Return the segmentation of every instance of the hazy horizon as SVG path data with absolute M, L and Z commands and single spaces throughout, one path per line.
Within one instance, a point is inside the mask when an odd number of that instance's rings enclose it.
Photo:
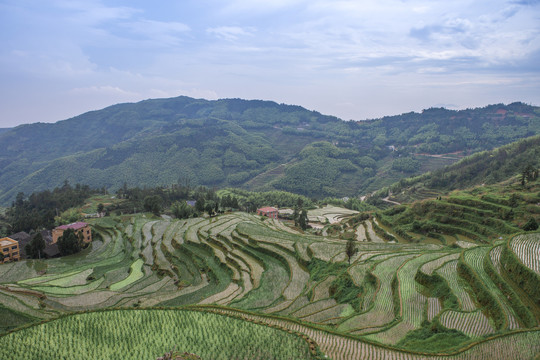
M 519 101 L 535 105 L 540 103 L 540 0 L 516 0 L 483 2 L 462 0 L 450 3 L 443 1 L 373 1 L 283 0 L 268 2 L 257 0 L 161 2 L 157 5 L 141 1 L 114 0 L 110 1 L 26 1 L 0 0 L 0 38 L 3 44 L 0 60 L 0 129 L 25 123 L 54 122 L 119 103 L 184 95 L 212 100 L 223 98 L 261 99 L 300 106 L 347 120 L 362 120 L 438 107 L 456 110 Z

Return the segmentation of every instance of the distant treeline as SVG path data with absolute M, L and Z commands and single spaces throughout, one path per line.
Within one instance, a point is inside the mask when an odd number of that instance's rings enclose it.
M 266 206 L 274 206 L 280 208 L 294 208 L 300 201 L 305 209 L 330 204 L 359 211 L 374 210 L 372 206 L 355 198 L 340 199 L 336 198 L 326 198 L 322 200 L 311 199 L 305 196 L 283 191 L 273 191 L 259 192 L 230 188 L 218 190 L 201 186 L 193 187 L 186 183 L 179 183 L 166 187 L 128 187 L 126 183 L 116 192 L 115 197 L 121 200 L 105 207 L 101 204 L 103 211 L 108 215 L 117 215 L 141 212 L 151 212 L 158 216 L 165 213 L 178 218 L 185 218 L 201 216 L 204 212 L 213 215 L 226 211 L 237 210 L 248 212 L 255 212 L 258 208 Z M 73 186 L 66 180 L 63 186 L 48 190 L 33 193 L 27 197 L 23 193 L 19 193 L 1 220 L 7 225 L 0 229 L 0 235 L 7 235 L 22 231 L 30 232 L 34 230 L 50 229 L 57 225 L 58 221 L 65 222 L 70 216 L 74 216 L 71 220 L 75 221 L 81 214 L 71 209 L 83 206 L 86 200 L 93 195 L 107 193 L 106 189 L 93 189 L 86 185 L 77 184 Z
M 249 212 L 255 212 L 257 208 L 265 206 L 294 207 L 300 197 L 305 207 L 314 207 L 314 201 L 304 196 L 281 191 L 255 192 L 231 188 L 219 190 L 202 186 L 192 187 L 188 185 L 176 184 L 168 187 L 142 188 L 137 187 L 129 188 L 125 185 L 116 192 L 118 199 L 126 199 L 108 210 L 118 213 L 130 213 L 140 211 L 149 211 L 157 215 L 163 212 L 168 212 L 178 218 L 184 218 L 198 216 L 205 212 L 211 215 L 228 210 L 239 210 Z

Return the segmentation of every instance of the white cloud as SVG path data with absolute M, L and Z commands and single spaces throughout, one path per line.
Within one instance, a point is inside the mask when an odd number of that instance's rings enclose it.
M 252 36 L 255 30 L 253 27 L 245 28 L 240 27 L 236 26 L 223 26 L 219 27 L 213 27 L 206 30 L 207 32 L 216 36 L 223 39 L 230 41 L 234 41 L 242 37 L 248 36 Z
M 254 15 L 259 14 L 265 14 L 288 9 L 303 4 L 309 3 L 309 0 L 274 0 L 270 1 L 266 0 L 233 0 L 228 2 L 221 10 L 224 14 L 229 14 L 246 13 Z
M 140 96 L 140 94 L 124 90 L 120 88 L 115 86 L 106 85 L 104 86 L 92 86 L 81 88 L 74 88 L 69 91 L 73 94 L 80 95 L 98 94 L 105 95 L 124 96 L 129 97 Z
M 6 95 L 0 107 L 0 122 L 8 114 L 16 114 L 23 110 L 9 107 L 28 99 L 41 107 L 37 114 L 49 113 L 48 120 L 58 120 L 68 107 L 73 114 L 120 101 L 135 101 L 147 98 L 183 95 L 211 98 L 224 97 L 262 98 L 301 105 L 346 118 L 364 118 L 420 109 L 441 103 L 451 103 L 457 106 L 484 105 L 489 102 L 504 102 L 504 98 L 540 104 L 539 68 L 540 58 L 540 8 L 529 1 L 415 0 L 275 0 L 254 0 L 167 2 L 157 4 L 130 2 L 132 7 L 111 5 L 103 0 L 69 0 L 30 3 L 16 0 L 4 0 L 0 6 L 0 38 L 5 45 L 0 51 L 0 93 Z M 39 92 L 47 94 L 47 101 L 40 100 Z M 37 121 L 35 115 L 27 121 Z
M 68 10 L 70 13 L 69 20 L 75 24 L 96 25 L 105 22 L 115 21 L 129 19 L 134 15 L 141 12 L 140 10 L 129 7 L 114 7 L 104 5 L 101 1 L 95 0 L 57 0 L 53 2 L 57 8 Z
M 152 41 L 153 45 L 178 45 L 182 40 L 182 36 L 190 31 L 191 29 L 188 25 L 178 22 L 166 22 L 144 19 L 139 21 L 127 22 L 120 25 L 130 30 L 130 32 L 147 40 Z

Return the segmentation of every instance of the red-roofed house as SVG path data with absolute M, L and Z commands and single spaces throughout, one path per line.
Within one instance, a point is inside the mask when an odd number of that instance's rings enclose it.
M 279 218 L 278 217 L 278 209 L 273 207 L 262 207 L 264 208 L 257 209 L 257 215 L 265 216 L 275 219 Z
M 58 240 L 59 237 L 63 235 L 64 231 L 68 229 L 73 229 L 77 235 L 82 234 L 83 242 L 88 243 L 92 241 L 91 230 L 89 224 L 84 222 L 76 222 L 67 225 L 63 225 L 59 226 L 52 230 L 52 243 L 55 244 Z

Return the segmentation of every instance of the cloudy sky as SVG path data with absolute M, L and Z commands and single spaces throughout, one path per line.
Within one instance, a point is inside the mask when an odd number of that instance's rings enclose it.
M 302 106 L 346 119 L 358 120 L 421 110 L 432 106 L 458 109 L 519 101 L 540 106 L 540 0 L 534 0 L 247 0 L 162 0 L 153 2 L 137 0 L 0 0 L 0 127 L 10 127 L 21 123 L 57 121 L 116 103 L 182 95 L 208 99 L 229 98 L 263 99 Z

